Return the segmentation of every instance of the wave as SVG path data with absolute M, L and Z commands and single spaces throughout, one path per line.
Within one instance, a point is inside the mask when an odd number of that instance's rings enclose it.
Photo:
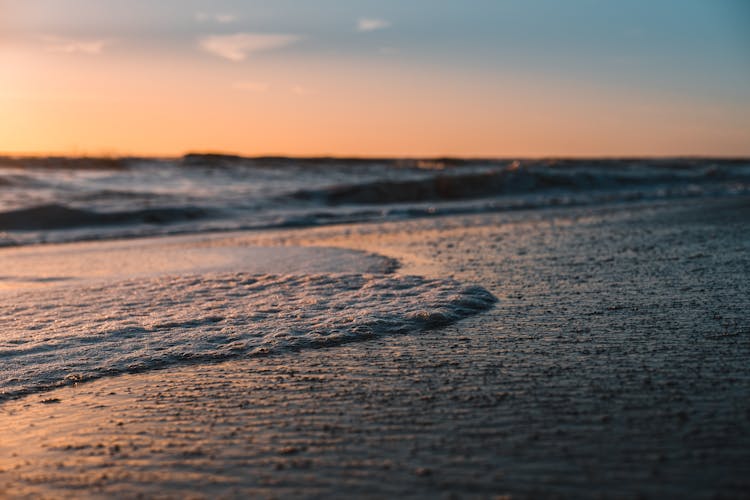
M 80 170 L 124 170 L 128 169 L 135 158 L 97 157 L 22 157 L 0 156 L 0 168 L 28 168 L 51 169 Z
M 380 204 L 461 200 L 509 195 L 518 195 L 554 191 L 580 192 L 638 187 L 656 188 L 706 184 L 720 182 L 738 182 L 746 184 L 750 182 L 750 170 L 748 162 L 703 163 L 691 161 L 667 161 L 643 163 L 626 163 L 601 160 L 571 163 L 559 161 L 536 161 L 526 165 L 520 162 L 514 162 L 504 167 L 479 171 L 440 173 L 416 179 L 380 180 L 365 183 L 337 185 L 316 189 L 302 189 L 287 196 L 292 199 L 333 205 L 352 204 Z
M 146 208 L 129 211 L 103 212 L 74 208 L 58 204 L 49 204 L 38 206 L 8 211 L 0 213 L 0 231 L 69 229 L 82 227 L 133 224 L 166 224 L 200 219 L 212 216 L 211 211 L 197 207 L 178 207 Z
M 43 181 L 36 177 L 28 175 L 19 174 L 17 169 L 14 173 L 10 173 L 4 172 L 0 177 L 0 188 L 12 188 L 16 187 L 23 188 L 38 187 L 44 185 Z
M 497 301 L 488 291 L 476 286 L 466 286 L 454 281 L 408 276 L 359 274 L 265 275 L 231 273 L 143 279 L 91 286 L 66 287 L 15 293 L 10 300 L 0 301 L 0 316 L 7 318 L 0 343 L 0 401 L 73 383 L 123 373 L 141 372 L 181 363 L 218 361 L 241 356 L 256 356 L 335 346 L 340 344 L 394 334 L 419 332 L 447 325 L 490 308 Z
M 261 157 L 257 158 L 213 154 L 190 154 L 179 160 L 122 160 L 130 169 L 124 172 L 74 170 L 0 170 L 0 246 L 193 232 L 313 226 L 497 211 L 712 196 L 731 196 L 750 193 L 750 160 L 703 159 L 635 160 L 485 160 L 444 158 L 425 160 Z M 72 165 L 84 165 L 92 159 L 69 159 Z M 58 159 L 38 159 L 51 165 Z

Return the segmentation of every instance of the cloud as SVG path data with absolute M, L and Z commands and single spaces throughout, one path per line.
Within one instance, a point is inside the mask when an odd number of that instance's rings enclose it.
M 74 39 L 55 36 L 42 36 L 42 40 L 46 45 L 46 49 L 51 52 L 74 54 L 98 55 L 102 53 L 105 46 L 108 42 L 105 40 L 90 40 Z
M 194 16 L 196 21 L 201 22 L 210 22 L 208 21 L 216 22 L 222 24 L 228 24 L 237 21 L 237 16 L 233 14 L 224 13 L 210 14 L 203 12 L 196 12 Z
M 232 86 L 234 89 L 249 92 L 254 92 L 258 93 L 265 92 L 270 88 L 270 84 L 263 82 L 241 81 L 239 82 L 235 82 Z
M 360 18 L 357 23 L 357 30 L 361 32 L 368 32 L 385 29 L 391 26 L 391 23 L 385 20 L 376 18 Z
M 198 40 L 200 47 L 207 52 L 232 61 L 240 61 L 245 59 L 249 55 L 253 53 L 271 50 L 284 47 L 292 44 L 299 40 L 299 36 L 284 34 L 237 33 L 228 35 L 216 35 L 204 37 Z

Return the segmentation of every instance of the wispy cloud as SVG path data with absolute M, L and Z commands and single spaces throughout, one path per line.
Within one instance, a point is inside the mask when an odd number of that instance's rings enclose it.
M 235 82 L 232 86 L 234 89 L 242 91 L 259 93 L 266 92 L 270 88 L 269 84 L 264 82 L 246 81 L 241 81 L 239 82 Z
M 237 16 L 233 14 L 225 13 L 219 13 L 211 14 L 203 12 L 196 12 L 194 16 L 196 21 L 201 22 L 215 22 L 223 24 L 228 24 L 237 21 Z
M 249 55 L 258 52 L 266 51 L 281 48 L 293 44 L 301 38 L 295 35 L 281 34 L 239 33 L 225 35 L 216 35 L 204 37 L 199 39 L 199 44 L 202 49 L 217 56 L 234 61 L 240 61 L 245 59 Z
M 391 23 L 386 20 L 377 18 L 360 18 L 357 23 L 357 30 L 361 32 L 368 32 L 385 29 L 390 27 Z
M 47 50 L 51 52 L 73 54 L 100 55 L 109 41 L 105 40 L 75 39 L 48 35 L 41 38 L 45 45 Z

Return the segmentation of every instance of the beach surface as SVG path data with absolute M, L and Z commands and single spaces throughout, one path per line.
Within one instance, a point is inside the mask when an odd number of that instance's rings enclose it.
M 10 388 L 0 411 L 0 496 L 36 498 L 134 497 L 177 498 L 259 497 L 578 498 L 746 497 L 750 486 L 750 199 L 742 197 L 492 213 L 289 230 L 273 230 L 2 249 L 4 262 L 14 262 L 1 281 L 5 308 L 38 303 L 67 310 L 72 295 L 84 294 L 83 315 L 113 307 L 108 290 L 117 289 L 116 298 L 147 293 L 180 294 L 202 307 L 230 310 L 256 288 L 235 299 L 219 283 L 266 279 L 269 290 L 282 285 L 287 295 L 267 300 L 291 303 L 290 309 L 272 312 L 286 318 L 316 302 L 320 315 L 288 323 L 289 330 L 324 321 L 326 307 L 350 308 L 363 319 L 374 309 L 393 318 L 389 304 L 416 304 L 399 312 L 397 326 L 378 330 L 368 322 L 366 335 L 345 336 L 334 342 L 274 343 L 259 332 L 263 345 L 248 344 L 224 357 L 186 358 L 141 367 L 91 366 L 92 381 L 67 380 L 63 387 Z M 195 325 L 182 318 L 153 319 L 176 314 L 165 306 L 154 310 L 148 328 L 176 335 L 197 331 L 201 340 L 214 331 L 211 321 Z M 359 280 L 352 290 L 370 290 L 356 300 L 339 291 L 344 279 Z M 281 325 L 281 316 L 257 318 L 263 328 Z M 7 308 L 2 321 L 23 321 Z M 137 357 L 132 343 L 117 347 Z M 232 324 L 239 330 L 248 329 L 249 320 Z M 466 302 L 484 300 L 469 311 Z

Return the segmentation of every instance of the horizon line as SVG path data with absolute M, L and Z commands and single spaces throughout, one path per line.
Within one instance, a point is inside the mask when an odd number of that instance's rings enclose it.
M 378 155 L 316 154 L 306 155 L 273 153 L 265 154 L 243 154 L 227 151 L 186 151 L 180 154 L 145 154 L 135 153 L 129 154 L 41 152 L 8 152 L 0 151 L 0 159 L 137 159 L 178 160 L 192 157 L 213 157 L 219 159 L 256 160 L 303 160 L 364 161 L 399 160 L 446 161 L 454 160 L 463 161 L 501 161 L 524 160 L 590 160 L 594 159 L 607 160 L 642 160 L 646 159 L 659 160 L 691 160 L 695 159 L 750 160 L 750 152 L 746 154 L 707 154 L 703 153 L 693 154 L 678 153 L 672 154 L 595 154 L 565 155 L 546 154 L 508 155 L 430 155 Z

